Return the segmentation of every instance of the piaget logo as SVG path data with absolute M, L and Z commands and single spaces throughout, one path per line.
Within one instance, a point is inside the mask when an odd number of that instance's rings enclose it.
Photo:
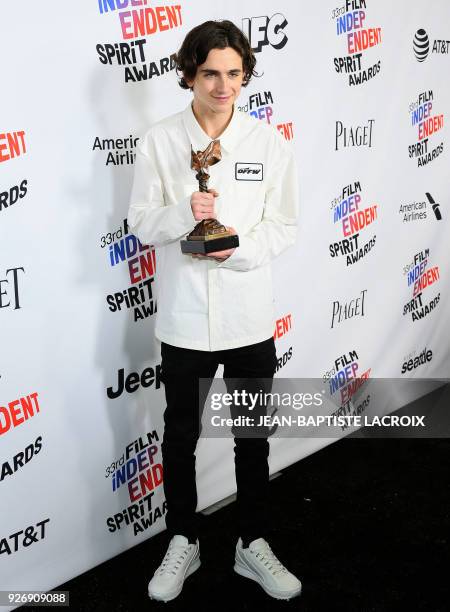
M 363 289 L 357 296 L 345 301 L 335 300 L 333 301 L 332 305 L 331 328 L 333 328 L 338 324 L 344 321 L 357 317 L 364 317 L 366 313 L 365 308 L 365 300 L 367 289 Z
M 336 151 L 349 148 L 360 147 L 364 147 L 371 148 L 373 143 L 373 128 L 375 123 L 375 119 L 370 119 L 365 123 L 353 125 L 346 125 L 343 121 L 337 120 L 335 123 L 335 149 Z
M 1 309 L 12 308 L 10 309 L 17 310 L 22 308 L 20 299 L 21 291 L 21 276 L 25 273 L 24 268 L 20 266 L 21 267 L 14 267 L 6 269 L 4 276 L 4 278 L 0 278 L 0 316 L 1 314 Z

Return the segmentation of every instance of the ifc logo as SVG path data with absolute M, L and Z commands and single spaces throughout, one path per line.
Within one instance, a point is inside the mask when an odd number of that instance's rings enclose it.
M 427 34 L 424 29 L 420 29 L 415 33 L 413 45 L 414 54 L 418 62 L 423 62 L 427 58 L 429 51 L 429 39 Z

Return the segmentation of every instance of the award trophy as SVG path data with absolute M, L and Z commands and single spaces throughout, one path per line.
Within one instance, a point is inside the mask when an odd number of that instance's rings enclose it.
M 239 246 L 239 239 L 237 235 L 232 233 L 223 225 L 218 220 L 211 218 L 200 221 L 184 240 L 180 241 L 182 253 L 207 254 L 213 252 L 225 250 Z M 208 192 L 207 183 L 209 179 L 208 168 L 221 160 L 220 140 L 213 140 L 204 151 L 200 151 L 194 152 L 191 145 L 191 168 L 197 171 L 196 178 L 199 182 L 199 192 Z

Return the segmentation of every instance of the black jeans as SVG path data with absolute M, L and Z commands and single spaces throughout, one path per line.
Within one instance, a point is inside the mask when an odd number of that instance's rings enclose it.
M 213 379 L 219 364 L 224 364 L 223 376 L 229 390 L 227 379 L 246 381 L 253 389 L 259 378 L 270 379 L 259 385 L 260 390 L 270 392 L 277 363 L 275 344 L 272 337 L 265 341 L 242 347 L 218 351 L 202 351 L 176 347 L 163 342 L 161 348 L 162 362 L 161 366 L 167 405 L 164 415 L 164 432 L 162 446 L 164 489 L 167 504 L 166 524 L 169 535 L 183 534 L 193 543 L 200 534 L 196 512 L 197 500 L 195 453 L 199 432 L 199 407 L 203 407 L 210 388 L 199 390 L 199 378 Z M 236 506 L 238 535 L 242 536 L 245 546 L 254 539 L 265 536 L 268 517 L 269 469 L 268 465 L 269 445 L 267 437 L 240 437 L 234 436 L 234 457 L 237 492 Z

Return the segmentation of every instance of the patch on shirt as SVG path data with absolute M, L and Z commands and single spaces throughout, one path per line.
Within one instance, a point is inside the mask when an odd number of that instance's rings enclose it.
M 235 167 L 235 180 L 256 181 L 263 181 L 263 163 L 250 163 L 236 162 Z

